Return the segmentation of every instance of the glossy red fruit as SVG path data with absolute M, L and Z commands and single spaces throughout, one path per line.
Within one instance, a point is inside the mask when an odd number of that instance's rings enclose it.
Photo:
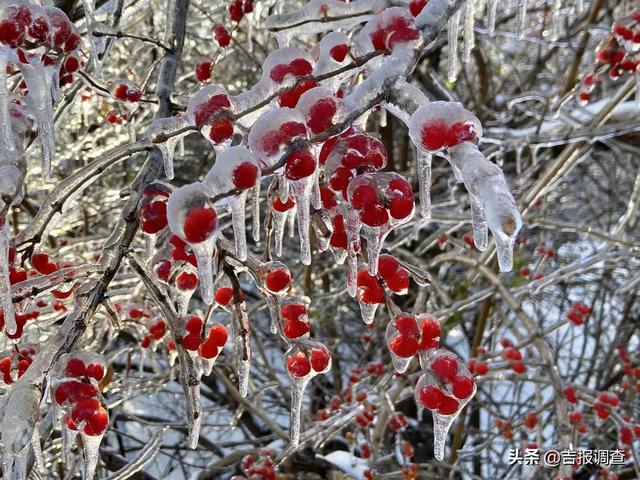
M 199 356 L 205 359 L 211 359 L 216 357 L 219 353 L 219 348 L 211 341 L 208 340 L 200 345 L 198 352 L 199 352 Z
M 290 180 L 299 180 L 307 177 L 313 174 L 316 168 L 316 162 L 311 152 L 304 150 L 296 150 L 287 158 L 287 162 L 285 166 L 285 176 Z
M 385 303 L 385 297 L 384 290 L 375 276 L 369 275 L 368 271 L 363 269 L 357 273 L 358 298 L 362 303 L 371 304 Z
M 85 365 L 83 361 L 79 359 L 75 359 L 71 358 L 67 363 L 65 370 L 67 374 L 72 377 L 80 377 L 85 376 L 86 372 Z
M 419 344 L 417 339 L 413 337 L 409 337 L 398 335 L 391 340 L 389 344 L 390 349 L 396 356 L 404 358 L 409 358 L 417 353 Z
M 454 380 L 457 374 L 458 370 L 458 366 L 455 358 L 451 356 L 445 355 L 435 358 L 431 363 L 431 368 L 436 375 L 442 378 L 450 381 Z
M 201 62 L 196 65 L 195 70 L 196 77 L 200 82 L 205 83 L 210 79 L 212 71 L 213 65 L 211 61 L 207 60 Z
M 311 366 L 314 371 L 318 372 L 322 372 L 326 370 L 330 362 L 331 358 L 329 353 L 327 350 L 319 348 L 313 348 L 311 351 Z
M 209 331 L 208 336 L 209 340 L 215 345 L 219 347 L 224 347 L 228 339 L 228 331 L 223 325 L 217 324 L 213 325 Z
M 428 0 L 411 0 L 410 4 L 409 5 L 409 9 L 411 13 L 414 17 L 417 17 L 421 12 L 428 2 Z
M 382 205 L 378 204 L 375 204 L 364 207 L 360 212 L 360 218 L 363 223 L 371 227 L 376 227 L 384 225 L 389 222 L 389 216 L 386 209 Z
M 452 391 L 455 397 L 459 399 L 466 399 L 472 395 L 475 382 L 472 377 L 456 376 L 452 383 Z
M 286 321 L 283 330 L 284 335 L 289 339 L 293 339 L 298 338 L 307 334 L 310 330 L 309 324 L 305 322 L 299 321 Z
M 165 201 L 154 201 L 144 205 L 141 209 L 141 228 L 145 233 L 152 234 L 158 233 L 168 225 L 166 207 L 167 205 Z
M 441 402 L 436 412 L 442 415 L 453 415 L 458 411 L 459 407 L 459 402 L 455 398 L 445 395 L 443 395 Z
M 182 272 L 177 276 L 176 281 L 176 286 L 179 290 L 184 291 L 190 291 L 195 289 L 198 283 L 198 278 L 197 274 L 189 272 Z
M 407 315 L 398 315 L 394 320 L 394 324 L 396 328 L 400 335 L 405 336 L 413 337 L 417 338 L 419 334 L 418 324 L 415 317 Z
M 190 316 L 185 324 L 186 331 L 200 335 L 203 325 L 203 320 L 199 317 L 195 315 Z
M 217 213 L 213 208 L 201 207 L 191 209 L 188 213 L 185 219 L 183 229 L 185 239 L 191 243 L 199 243 L 208 239 L 215 231 L 217 227 Z
M 445 396 L 441 390 L 437 386 L 433 385 L 426 385 L 419 389 L 417 397 L 419 402 L 426 408 L 430 410 L 435 410 L 439 408 Z
M 274 292 L 280 292 L 288 288 L 291 282 L 291 278 L 289 272 L 284 269 L 275 269 L 268 272 L 265 276 L 265 286 L 269 291 Z
M 424 125 L 421 132 L 421 143 L 424 148 L 431 151 L 438 151 L 445 147 L 447 142 L 448 128 L 447 124 L 441 120 L 434 120 Z
M 311 370 L 311 364 L 309 360 L 304 353 L 298 352 L 297 354 L 289 356 L 286 362 L 287 366 L 287 370 L 289 374 L 295 377 L 303 377 L 309 374 Z
M 233 170 L 232 175 L 233 182 L 235 187 L 241 189 L 248 189 L 254 187 L 258 178 L 259 172 L 258 166 L 250 162 L 244 162 L 239 165 Z
M 349 47 L 345 44 L 340 44 L 331 48 L 329 52 L 330 56 L 337 62 L 343 62 L 349 52 Z

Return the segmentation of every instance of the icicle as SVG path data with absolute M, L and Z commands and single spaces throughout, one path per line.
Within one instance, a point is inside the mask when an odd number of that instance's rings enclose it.
M 495 32 L 496 14 L 497 14 L 498 0 L 488 0 L 487 7 L 488 12 L 487 29 L 490 36 L 493 36 Z
M 239 360 L 238 365 L 238 389 L 241 397 L 246 398 L 248 391 L 249 382 L 250 376 L 250 370 L 251 364 L 250 360 Z
M 304 392 L 309 381 L 309 376 L 297 378 L 291 376 L 291 400 L 290 423 L 290 443 L 292 447 L 296 447 L 299 445 L 301 424 L 301 411 Z
M 347 291 L 349 296 L 355 297 L 357 292 L 357 255 L 355 251 L 349 250 L 347 254 Z
M 366 303 L 359 301 L 360 310 L 362 319 L 364 323 L 368 325 L 372 323 L 375 317 L 375 314 L 378 308 L 379 304 L 377 303 Z
M 314 209 L 318 210 L 322 209 L 322 204 L 319 180 L 320 173 L 318 169 L 312 174 L 313 180 L 311 199 L 311 204 Z
M 420 212 L 423 218 L 427 219 L 431 219 L 431 193 L 430 195 L 432 171 L 431 173 L 432 154 L 418 147 L 416 152 L 417 158 L 417 168 L 419 184 Z
M 183 315 L 187 314 L 188 310 L 189 303 L 194 291 L 192 290 L 190 291 L 182 292 L 178 292 L 176 298 L 177 309 L 179 314 Z
M 387 112 L 386 108 L 383 107 L 385 106 L 380 105 L 380 126 L 383 128 L 387 126 Z
M 540 147 L 537 145 L 530 144 L 530 150 L 532 165 L 537 166 L 539 162 L 539 158 L 538 155 Z
M 635 97 L 636 105 L 639 109 L 640 107 L 640 64 L 636 66 L 635 77 Z
M 81 439 L 82 437 L 84 456 L 84 463 L 83 480 L 88 480 L 93 479 L 99 458 L 99 449 L 101 441 L 104 435 L 91 436 L 87 435 L 82 431 L 80 431 Z
M 453 423 L 457 417 L 457 415 L 452 415 L 444 416 L 433 412 L 433 423 L 434 445 L 434 455 L 437 460 L 442 461 L 444 458 L 444 450 L 448 433 Z
M 311 265 L 310 234 L 310 207 L 313 183 L 314 181 L 312 177 L 308 177 L 302 179 L 290 182 L 296 202 L 296 217 L 298 225 L 298 230 L 300 245 L 300 259 L 303 265 Z
M 20 62 L 17 63 L 28 89 L 27 102 L 35 117 L 36 121 L 41 152 L 42 170 L 45 181 L 50 178 L 51 163 L 55 152 L 55 146 L 52 99 L 51 98 L 51 87 L 49 84 L 50 76 L 46 72 L 43 61 L 36 56 L 31 56 L 28 65 Z
M 191 244 L 190 247 L 197 259 L 198 277 L 200 292 L 203 300 L 207 305 L 211 305 L 213 302 L 213 271 L 212 258 L 215 247 L 215 239 L 211 238 L 198 244 Z
M 240 261 L 245 261 L 247 258 L 247 253 L 246 230 L 245 216 L 247 193 L 248 192 L 244 191 L 234 198 L 229 205 L 231 211 L 235 245 L 235 254 Z
M 10 245 L 10 238 L 9 225 L 6 219 L 0 219 L 2 223 L 0 227 L 0 300 L 4 316 L 5 332 L 9 334 L 14 334 L 17 329 L 14 307 L 12 299 L 12 293 L 9 278 L 9 266 L 8 261 Z
M 465 6 L 464 33 L 463 31 L 464 40 L 463 63 L 469 63 L 471 58 L 471 51 L 475 45 L 475 35 L 474 31 L 475 21 L 476 0 L 466 0 Z
M 246 47 L 248 52 L 251 53 L 253 52 L 253 22 L 252 20 L 254 15 L 252 14 L 249 16 L 251 17 L 248 22 L 247 41 L 247 45 Z
M 551 35 L 550 37 L 551 41 L 555 41 L 559 39 L 562 20 L 561 12 L 562 4 L 562 0 L 552 0 L 551 21 L 552 21 L 551 28 Z
M 280 212 L 273 210 L 272 213 L 274 231 L 275 251 L 276 256 L 279 257 L 282 255 L 283 240 L 285 231 L 285 227 L 287 218 L 291 211 Z
M 517 18 L 516 31 L 517 38 L 520 39 L 524 38 L 526 18 L 527 4 L 527 0 L 518 0 L 516 10 L 517 10 L 516 15 Z
M 11 120 L 9 108 L 9 92 L 7 84 L 7 56 L 4 50 L 5 46 L 0 46 L 0 127 L 1 131 L 0 138 L 0 152 L 11 152 L 15 150 L 15 146 L 13 138 L 13 133 L 11 125 Z
M 188 444 L 190 449 L 197 449 L 202 423 L 202 412 L 200 404 L 200 375 L 198 375 L 198 381 L 196 385 L 189 385 L 190 392 L 190 396 L 197 404 L 193 407 L 194 413 L 197 409 L 197 415 L 189 414 L 192 419 L 190 423 Z
M 177 130 L 185 129 L 189 124 L 185 115 L 180 117 L 163 118 L 154 121 L 147 130 L 146 137 L 153 142 L 160 151 L 162 155 L 165 175 L 168 179 L 174 179 L 174 155 L 177 144 L 183 140 L 183 138 L 192 133 L 192 129 L 179 134 L 174 134 Z
M 258 180 L 255 186 L 251 189 L 252 201 L 253 218 L 252 219 L 252 237 L 255 242 L 259 242 L 260 238 L 260 181 Z
M 447 60 L 447 79 L 451 82 L 455 82 L 459 66 L 458 63 L 458 31 L 461 15 L 461 10 L 459 9 L 450 17 L 448 25 L 448 38 L 449 50 Z
M 40 437 L 37 426 L 35 426 L 33 434 L 31 444 L 33 451 L 36 470 L 41 474 L 45 474 L 45 463 L 41 446 L 41 442 Z
M 522 169 L 522 160 L 523 146 L 519 144 L 516 147 L 515 151 L 516 159 L 516 171 L 517 175 L 521 175 Z
M 486 249 L 488 240 L 488 226 L 485 218 L 484 207 L 479 199 L 477 199 L 474 195 L 470 194 L 469 196 L 470 200 L 472 216 L 472 223 L 474 243 L 478 250 L 483 251 Z

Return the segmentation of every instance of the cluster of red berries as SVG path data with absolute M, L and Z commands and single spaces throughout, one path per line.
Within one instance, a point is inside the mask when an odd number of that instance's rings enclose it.
M 157 319 L 148 326 L 149 334 L 144 336 L 140 343 L 141 347 L 146 349 L 150 347 L 152 342 L 157 342 L 161 340 L 164 336 L 167 330 L 167 326 L 166 322 L 162 319 Z
M 143 193 L 143 200 L 140 209 L 140 227 L 142 231 L 148 234 L 156 234 L 162 231 L 168 225 L 167 214 L 167 202 L 169 195 L 166 191 L 152 187 L 147 189 Z
M 31 7 L 24 4 L 17 3 L 8 5 L 4 8 L 3 17 L 0 21 L 0 42 L 13 48 L 19 47 L 32 48 L 43 46 L 60 53 L 65 53 L 77 50 L 81 43 L 81 38 L 77 30 L 63 11 L 54 7 Z
M 10 385 L 24 374 L 32 363 L 34 355 L 37 355 L 37 348 L 25 346 L 24 347 L 14 349 L 7 353 L 4 357 L 0 358 L 0 372 L 2 375 L 2 380 L 5 385 Z
M 224 48 L 230 45 L 231 41 L 231 36 L 227 29 L 224 25 L 220 24 L 216 24 L 214 27 L 214 36 L 216 41 L 221 48 Z
M 511 369 L 518 374 L 522 374 L 526 371 L 526 367 L 523 361 L 523 357 L 520 351 L 510 340 L 505 338 L 500 341 L 501 345 L 503 349 L 501 353 L 503 358 L 510 363 Z
M 512 429 L 513 427 L 511 422 L 503 419 L 497 418 L 495 421 L 496 428 L 500 431 L 500 433 L 504 438 L 508 440 L 512 440 L 514 435 Z
M 435 356 L 430 362 L 429 371 L 435 378 L 436 382 L 429 378 L 429 374 L 424 374 L 416 386 L 415 396 L 417 401 L 426 408 L 442 415 L 454 415 L 461 409 L 461 402 L 468 399 L 475 393 L 475 382 L 472 376 L 467 376 L 459 371 L 459 360 L 455 355 L 447 352 Z M 447 393 L 450 389 L 452 396 Z
M 385 295 L 384 288 L 385 284 L 392 291 L 397 294 L 402 295 L 407 292 L 410 282 L 410 275 L 391 254 L 384 254 L 379 257 L 378 270 L 378 274 L 375 276 L 370 275 L 367 269 L 360 269 L 357 276 L 358 300 L 363 303 L 370 304 L 381 304 L 385 302 Z
M 203 60 L 196 65 L 195 70 L 195 74 L 197 79 L 202 83 L 207 82 L 211 77 L 213 66 L 212 62 L 209 60 Z
M 282 328 L 284 336 L 290 340 L 299 339 L 309 334 L 310 330 L 307 308 L 303 303 L 299 303 L 296 297 L 292 297 L 292 300 L 282 305 L 280 309 L 280 315 L 284 324 Z
M 253 12 L 253 4 L 252 0 L 232 0 L 232 3 L 229 5 L 228 10 L 231 20 L 235 22 L 240 22 L 244 15 Z
M 99 363 L 86 363 L 78 358 L 71 358 L 67 361 L 63 376 L 67 379 L 55 384 L 54 396 L 55 402 L 67 412 L 64 416 L 64 421 L 67 427 L 73 430 L 82 429 L 83 433 L 90 436 L 98 436 L 103 434 L 107 427 L 109 421 L 107 412 L 100 400 L 100 394 L 96 384 L 104 378 L 104 367 Z
M 578 326 L 583 324 L 587 316 L 591 314 L 591 308 L 581 302 L 574 302 L 571 306 L 571 310 L 567 313 L 566 317 L 569 321 Z
M 399 221 L 407 219 L 412 215 L 414 208 L 414 199 L 411 184 L 400 175 L 389 173 L 392 177 L 386 186 L 380 185 L 374 177 L 369 178 L 363 175 L 356 177 L 349 185 L 349 200 L 352 207 L 358 211 L 361 222 L 370 227 L 381 227 L 392 221 Z
M 115 110 L 111 110 L 105 117 L 107 121 L 111 124 L 123 125 L 126 121 L 128 119 L 128 115 L 126 114 L 122 114 Z
M 403 15 L 403 10 L 399 10 L 393 16 L 382 16 L 378 18 L 376 27 L 369 35 L 373 48 L 377 51 L 382 51 L 386 53 L 392 52 L 396 45 L 417 40 L 420 36 L 412 17 L 408 15 Z
M 422 315 L 417 318 L 412 315 L 403 313 L 396 316 L 389 324 L 387 328 L 389 337 L 388 342 L 389 349 L 392 354 L 405 359 L 413 357 L 418 351 L 425 352 L 439 347 L 440 327 L 439 322 L 434 318 L 427 315 Z
M 635 10 L 622 20 L 615 22 L 612 26 L 612 32 L 603 39 L 596 49 L 595 53 L 597 62 L 607 67 L 609 77 L 615 81 L 624 74 L 636 74 L 640 61 L 637 47 L 640 43 L 640 10 Z M 583 76 L 581 83 L 581 90 L 578 94 L 578 99 L 581 104 L 586 104 L 591 100 L 592 92 L 597 82 L 598 78 L 594 71 Z
M 195 315 L 190 315 L 186 321 L 184 326 L 186 333 L 182 339 L 182 344 L 187 351 L 197 352 L 200 357 L 207 360 L 212 360 L 216 358 L 228 340 L 228 333 L 226 327 L 220 324 L 212 325 L 206 337 L 203 341 L 203 331 L 204 323 L 202 319 Z
M 481 360 L 484 355 L 486 354 L 486 350 L 482 347 L 476 347 L 476 358 L 469 359 L 468 364 L 468 368 L 471 373 L 477 376 L 482 376 L 487 374 L 489 369 L 487 363 Z
M 209 128 L 208 138 L 215 143 L 219 144 L 233 136 L 234 128 L 230 117 L 232 116 L 231 103 L 228 96 L 222 93 L 212 95 L 197 105 L 194 112 L 195 126 L 202 129 L 204 127 Z
M 444 120 L 439 119 L 435 119 L 424 124 L 421 132 L 422 136 L 422 145 L 426 150 L 433 151 L 440 151 L 440 150 L 453 147 L 465 141 L 474 141 L 478 138 L 474 128 L 470 123 L 464 122 L 457 122 L 450 125 Z
M 331 356 L 324 346 L 317 346 L 306 351 L 301 350 L 294 354 L 287 356 L 285 362 L 287 371 L 291 376 L 300 378 L 305 377 L 311 373 L 312 375 L 326 373 L 330 367 L 331 361 Z
M 258 454 L 257 458 L 250 455 L 245 456 L 242 460 L 240 466 L 245 477 L 233 477 L 237 480 L 276 480 L 277 477 L 271 451 L 267 449 L 261 449 Z
M 128 82 L 122 82 L 115 85 L 112 93 L 114 98 L 122 101 L 133 102 L 138 102 L 142 97 L 142 90 L 138 87 Z

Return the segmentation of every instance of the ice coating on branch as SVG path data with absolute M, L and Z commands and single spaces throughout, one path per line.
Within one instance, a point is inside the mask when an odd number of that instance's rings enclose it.
M 167 218 L 171 231 L 190 246 L 197 259 L 198 277 L 203 301 L 210 305 L 213 301 L 213 288 L 212 257 L 214 252 L 218 226 L 217 213 L 209 198 L 208 189 L 204 184 L 197 182 L 179 188 L 172 192 L 167 205 Z
M 328 351 L 324 345 L 318 342 L 311 340 L 306 340 L 298 344 L 292 345 L 285 354 L 285 366 L 291 382 L 290 439 L 290 445 L 297 448 L 300 438 L 301 414 L 302 402 L 305 389 L 308 383 L 314 376 L 328 372 L 331 367 L 331 357 Z
M 28 452 L 39 415 L 39 405 L 41 392 L 37 384 L 20 382 L 14 385 L 3 400 L 2 409 L 2 432 L 0 439 L 2 446 L 2 456 L 4 464 L 3 473 L 3 478 L 12 479 L 26 479 L 26 456 Z
M 192 132 L 189 130 L 179 134 L 175 134 L 176 131 L 182 130 L 189 126 L 189 123 L 184 115 L 179 117 L 163 118 L 157 119 L 150 125 L 147 131 L 147 138 L 155 144 L 160 149 L 163 159 L 165 175 L 168 179 L 173 179 L 174 175 L 174 170 L 173 163 L 175 148 L 179 141 Z
M 391 7 L 386 9 L 381 13 L 377 15 L 366 24 L 357 36 L 356 42 L 357 50 L 360 55 L 376 51 L 381 51 L 385 53 L 397 54 L 401 51 L 413 51 L 421 41 L 420 35 L 416 27 L 413 17 L 406 8 L 398 7 Z
M 189 123 L 199 129 L 202 134 L 215 148 L 219 146 L 224 147 L 229 145 L 234 134 L 233 115 L 235 111 L 235 106 L 226 92 L 222 87 L 215 85 L 206 85 L 199 90 L 196 94 L 192 96 L 187 106 L 186 117 Z
M 336 30 L 349 29 L 356 25 L 365 21 L 369 18 L 368 14 L 377 10 L 382 3 L 380 0 L 360 0 L 347 3 L 336 0 L 311 0 L 299 9 L 281 14 L 271 15 L 265 22 L 265 27 L 281 37 L 281 42 L 285 44 L 294 36 L 302 34 L 306 35 L 320 33 L 329 30 Z
M 393 172 L 378 172 L 356 176 L 350 183 L 347 191 L 349 203 L 355 211 L 357 217 L 355 227 L 356 231 L 360 231 L 367 244 L 367 260 L 368 270 L 371 275 L 376 275 L 378 270 L 378 260 L 384 240 L 393 229 L 407 222 L 412 218 L 414 211 L 414 204 L 413 193 L 410 183 L 402 176 Z M 346 232 L 349 236 L 351 228 Z
M 475 37 L 474 28 L 475 22 L 476 2 L 479 0 L 468 0 L 465 2 L 464 33 L 464 40 L 463 61 L 467 64 L 471 58 L 471 51 L 475 45 Z
M 433 349 L 428 353 L 425 372 L 418 381 L 415 388 L 415 397 L 416 405 L 431 410 L 433 415 L 434 443 L 434 457 L 442 462 L 444 456 L 444 448 L 449 429 L 462 410 L 475 394 L 476 388 L 474 379 L 464 363 L 453 353 L 440 349 Z
M 247 251 L 245 225 L 245 212 L 248 190 L 259 184 L 261 173 L 258 162 L 251 152 L 244 146 L 234 146 L 218 154 L 215 163 L 202 182 L 208 189 L 213 198 L 234 191 L 240 191 L 234 195 L 225 196 L 216 202 L 214 206 L 227 206 L 231 209 L 234 233 L 236 254 L 240 260 L 244 261 L 247 257 Z
M 449 0 L 429 0 L 418 16 L 415 18 L 415 22 L 418 28 L 422 30 L 427 29 L 427 30 L 436 31 L 440 29 L 440 26 L 444 24 L 447 19 L 447 12 L 450 4 Z
M 262 114 L 254 124 L 249 133 L 248 140 L 249 147 L 260 163 L 263 168 L 275 166 L 296 138 L 306 138 L 308 134 L 305 117 L 298 110 L 290 108 L 274 108 Z
M 512 270 L 513 258 L 513 249 L 517 235 L 522 225 L 521 217 L 502 171 L 499 167 L 486 159 L 475 144 L 468 142 L 464 142 L 459 145 L 449 149 L 449 162 L 460 171 L 461 177 L 471 197 L 475 241 L 481 245 L 486 242 L 486 230 L 487 226 L 491 231 L 495 240 L 500 271 L 505 272 Z

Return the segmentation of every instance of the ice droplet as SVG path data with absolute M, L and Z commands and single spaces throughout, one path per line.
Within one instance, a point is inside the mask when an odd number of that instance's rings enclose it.
M 472 218 L 472 224 L 474 243 L 476 247 L 479 251 L 483 251 L 486 249 L 488 240 L 488 228 L 485 216 L 484 208 L 480 200 L 478 200 L 475 196 L 470 194 L 470 199 Z
M 464 44 L 463 59 L 464 63 L 468 63 L 471 58 L 471 51 L 475 45 L 475 34 L 474 32 L 476 4 L 477 0 L 467 0 L 465 4 L 464 34 Z
M 444 416 L 432 411 L 433 417 L 434 450 L 434 455 L 437 460 L 442 461 L 444 458 L 444 450 L 448 433 L 453 423 L 458 415 L 450 415 Z
M 301 411 L 304 392 L 310 379 L 310 376 L 300 377 L 294 377 L 290 376 L 291 382 L 291 399 L 290 422 L 290 442 L 291 446 L 296 447 L 299 445 L 301 424 Z
M 215 248 L 215 240 L 212 238 L 200 243 L 190 245 L 191 248 L 196 257 L 197 261 L 198 278 L 201 296 L 203 301 L 208 305 L 213 304 L 213 273 L 212 258 Z
M 359 304 L 361 312 L 362 319 L 364 323 L 368 325 L 372 323 L 375 317 L 375 314 L 378 308 L 379 304 L 377 303 L 372 304 L 370 303 L 366 303 L 359 301 Z
M 234 233 L 235 251 L 237 258 L 241 261 L 245 261 L 247 257 L 246 227 L 245 218 L 245 210 L 246 206 L 247 192 L 244 191 L 234 198 L 229 205 L 231 211 L 233 228 Z
M 518 0 L 516 9 L 517 13 L 516 35 L 518 39 L 524 39 L 526 17 L 527 7 L 527 0 Z
M 10 244 L 9 245 L 10 238 L 9 225 L 6 219 L 0 219 L 2 223 L 0 227 L 0 299 L 4 316 L 5 328 L 5 332 L 9 334 L 14 334 L 17 328 L 15 314 L 9 277 L 9 267 L 8 260 Z
M 459 66 L 458 63 L 458 30 L 460 22 L 462 10 L 458 9 L 450 18 L 448 24 L 448 42 L 449 48 L 447 60 L 447 79 L 451 82 L 455 82 Z
M 490 36 L 493 36 L 495 32 L 496 15 L 497 15 L 498 0 L 488 0 L 487 5 L 488 14 L 487 27 L 488 32 Z
M 93 479 L 99 458 L 99 449 L 101 441 L 104 435 L 103 434 L 94 436 L 90 436 L 81 431 L 80 434 L 83 442 L 84 460 L 83 480 L 89 480 Z
M 431 170 L 432 154 L 425 150 L 417 146 L 417 168 L 419 184 L 420 211 L 423 218 L 427 219 L 431 219 L 431 180 L 432 174 Z
M 312 189 L 314 181 L 313 176 L 290 182 L 296 202 L 296 218 L 298 225 L 298 229 L 300 245 L 300 259 L 303 265 L 311 265 L 310 232 L 310 212 Z
M 252 237 L 255 243 L 260 240 L 260 188 L 261 186 L 259 178 L 255 186 L 251 189 L 252 201 L 253 218 L 252 219 Z
M 243 359 L 239 358 L 238 365 L 238 389 L 241 397 L 246 398 L 248 391 L 249 382 L 250 376 L 250 370 L 251 364 L 250 359 Z
M 180 117 L 162 118 L 154 121 L 149 127 L 147 131 L 147 138 L 153 142 L 155 138 L 161 140 L 154 143 L 162 153 L 165 175 L 169 179 L 174 179 L 174 154 L 176 146 L 185 136 L 192 132 L 189 130 L 183 133 L 178 134 L 174 134 L 175 131 L 183 129 L 189 125 L 185 115 Z

